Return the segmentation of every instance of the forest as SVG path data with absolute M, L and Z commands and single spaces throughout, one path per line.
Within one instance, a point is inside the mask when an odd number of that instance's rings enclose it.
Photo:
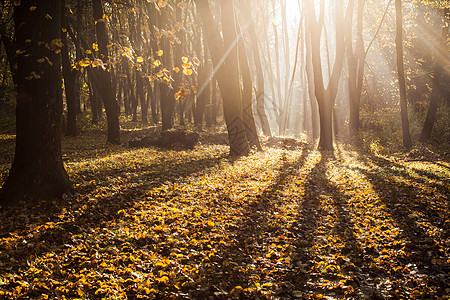
M 450 299 L 450 1 L 440 0 L 0 0 L 0 299 Z

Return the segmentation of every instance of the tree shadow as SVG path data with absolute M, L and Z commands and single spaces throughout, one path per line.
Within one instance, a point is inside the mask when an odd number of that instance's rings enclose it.
M 377 189 L 377 191 L 385 193 L 388 192 L 399 201 L 396 205 L 401 208 L 408 206 L 409 211 L 408 216 L 415 211 L 425 215 L 435 226 L 442 227 L 446 219 L 439 210 L 430 205 L 430 199 L 422 197 L 423 192 L 420 186 L 424 185 L 430 187 L 444 195 L 450 195 L 450 191 L 444 180 L 436 175 L 430 176 L 429 172 L 422 172 L 414 168 L 414 172 L 425 177 L 431 178 L 436 181 L 442 181 L 442 184 L 432 183 L 423 178 L 418 178 L 410 174 L 405 166 L 378 156 L 372 156 L 366 157 L 362 156 L 361 159 L 366 165 L 372 163 L 384 172 L 371 172 L 357 167 L 357 170 L 364 174 Z M 394 181 L 388 178 L 391 176 L 399 176 L 411 182 L 412 183 Z M 389 190 L 383 190 L 384 184 Z M 387 194 L 384 199 L 389 199 Z
M 386 171 L 396 175 L 401 176 L 406 179 L 414 181 L 418 183 L 430 186 L 434 188 L 441 188 L 445 189 L 450 193 L 449 187 L 445 185 L 445 182 L 442 182 L 442 184 L 431 182 L 423 178 L 414 177 L 408 172 L 408 168 L 403 165 L 396 162 L 391 161 L 385 158 L 379 156 L 371 155 L 369 157 L 371 162 L 372 162 L 379 167 L 384 169 Z M 414 167 L 411 167 L 412 170 L 419 175 L 427 178 L 434 181 L 442 181 L 442 178 L 435 174 L 431 172 L 418 169 Z M 437 164 L 434 161 L 433 164 Z
M 89 232 L 93 229 L 104 228 L 108 222 L 117 218 L 117 212 L 132 207 L 136 201 L 142 201 L 145 191 L 166 184 L 171 180 L 174 182 L 182 180 L 194 174 L 207 171 L 227 159 L 227 153 L 215 156 L 207 157 L 200 159 L 192 159 L 180 164 L 174 159 L 167 161 L 162 161 L 140 168 L 141 175 L 123 182 L 119 190 L 109 192 L 99 198 L 95 196 L 108 186 L 108 175 L 115 174 L 108 170 L 95 174 L 103 181 L 101 185 L 93 184 L 78 190 L 83 197 L 72 196 L 65 199 L 49 201 L 43 201 L 39 203 L 22 207 L 16 207 L 0 208 L 0 220 L 2 220 L 2 229 L 1 238 L 14 237 L 15 232 L 23 233 L 24 242 L 18 240 L 14 243 L 0 245 L 0 261 L 16 261 L 13 265 L 7 263 L 9 269 L 5 270 L 2 264 L 0 268 L 0 275 L 6 271 L 11 272 L 20 272 L 20 268 L 24 267 L 30 258 L 53 252 L 63 252 L 67 244 L 71 244 L 73 236 Z M 81 267 L 81 265 L 73 266 L 73 270 Z
M 363 247 L 356 237 L 355 224 L 350 213 L 350 197 L 343 192 L 340 187 L 332 183 L 326 176 L 327 162 L 336 160 L 335 154 L 328 152 L 321 152 L 321 159 L 309 173 L 305 187 L 305 198 L 298 202 L 300 211 L 298 223 L 295 227 L 303 238 L 299 243 L 297 256 L 298 260 L 303 262 L 304 268 L 309 270 L 308 275 L 308 281 L 321 280 L 333 282 L 339 282 L 341 274 L 353 279 L 346 280 L 346 285 L 352 285 L 355 295 L 368 299 L 377 297 L 377 288 L 368 280 L 372 275 L 376 275 L 370 267 L 371 258 L 367 248 Z M 327 212 L 323 206 L 323 201 L 329 202 L 332 208 L 330 213 L 336 216 L 335 227 L 329 229 L 331 235 L 336 236 L 344 246 L 339 248 L 326 240 L 324 236 L 318 235 L 316 230 L 320 227 L 321 219 L 326 217 Z M 305 293 L 316 293 L 336 297 L 351 297 L 353 294 L 348 294 L 341 284 L 334 287 L 314 288 L 310 286 L 303 287 Z M 314 265 L 315 259 L 322 260 L 318 255 L 339 257 L 336 261 L 328 263 L 340 266 L 337 273 L 317 270 Z M 315 244 L 328 243 L 320 248 L 323 253 L 311 253 L 311 249 Z M 362 274 L 356 277 L 354 273 Z
M 380 170 L 371 171 L 361 168 L 356 168 L 359 172 L 369 180 L 384 206 L 386 211 L 394 220 L 397 226 L 401 228 L 401 232 L 399 238 L 405 238 L 407 242 L 404 246 L 403 250 L 407 255 L 399 259 L 403 265 L 417 267 L 418 271 L 426 277 L 426 284 L 429 286 L 437 286 L 439 294 L 445 294 L 446 279 L 442 278 L 442 274 L 446 274 L 450 269 L 448 266 L 443 266 L 433 263 L 433 259 L 440 258 L 445 260 L 444 256 L 447 246 L 442 243 L 449 240 L 450 236 L 449 224 L 447 221 L 447 217 L 431 206 L 430 199 L 423 199 L 420 194 L 420 190 L 415 186 L 414 181 L 420 183 L 424 180 L 418 180 L 404 171 L 393 171 L 391 166 L 396 166 L 397 170 L 402 167 L 388 160 L 377 157 L 370 157 L 364 160 L 366 164 L 371 162 L 387 173 L 380 172 Z M 427 233 L 428 229 L 421 225 L 419 225 L 424 222 L 429 222 L 441 230 L 442 234 L 439 242 Z M 396 182 L 388 177 L 395 175 L 406 177 L 414 183 L 408 184 L 404 182 Z M 425 298 L 434 296 L 427 292 L 421 296 Z M 448 205 L 447 208 L 443 208 L 443 212 L 448 212 Z M 417 214 L 422 214 L 425 216 L 421 218 Z
M 304 284 L 304 274 L 294 265 L 287 268 L 279 269 L 274 257 L 267 257 L 266 253 L 270 244 L 279 244 L 278 237 L 289 234 L 288 230 L 277 223 L 271 221 L 279 211 L 277 205 L 283 202 L 282 192 L 292 176 L 296 175 L 307 159 L 310 150 L 305 147 L 300 157 L 294 161 L 289 161 L 284 153 L 281 159 L 282 164 L 278 169 L 278 175 L 273 179 L 272 183 L 259 194 L 246 206 L 241 208 L 242 213 L 238 220 L 239 224 L 230 226 L 226 228 L 228 234 L 233 240 L 231 244 L 221 247 L 216 256 L 212 258 L 210 262 L 203 263 L 200 269 L 202 276 L 202 286 L 210 287 L 204 290 L 198 289 L 189 296 L 198 299 L 229 299 L 229 293 L 234 287 L 239 286 L 243 288 L 251 287 L 260 282 L 272 281 L 274 277 L 282 277 L 284 281 L 278 281 L 280 296 L 286 284 L 297 286 Z M 263 294 L 246 294 L 242 292 L 233 296 L 243 299 L 253 299 Z M 273 266 L 272 275 L 266 272 L 268 265 Z M 231 199 L 224 201 L 232 203 Z

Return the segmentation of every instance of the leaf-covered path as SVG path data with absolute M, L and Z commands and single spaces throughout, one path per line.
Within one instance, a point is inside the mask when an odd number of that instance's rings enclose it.
M 340 145 L 334 155 L 321 153 L 306 146 L 296 150 L 266 148 L 265 152 L 234 160 L 227 158 L 228 147 L 215 145 L 198 146 L 192 151 L 163 151 L 156 149 L 129 149 L 118 146 L 105 146 L 96 141 L 97 137 L 84 136 L 65 141 L 65 160 L 71 178 L 75 185 L 76 194 L 60 201 L 17 209 L 0 209 L 0 298 L 62 299 L 234 299 L 446 299 L 450 294 L 449 226 L 450 164 L 446 162 L 406 161 L 397 158 L 359 154 Z

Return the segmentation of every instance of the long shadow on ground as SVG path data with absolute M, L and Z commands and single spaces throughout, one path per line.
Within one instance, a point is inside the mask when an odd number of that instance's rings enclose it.
M 26 242 L 17 240 L 15 244 L 0 246 L 0 261 L 14 261 L 13 265 L 9 263 L 0 267 L 0 274 L 7 272 L 17 272 L 26 265 L 28 259 L 40 256 L 46 253 L 64 251 L 66 244 L 70 244 L 72 236 L 88 232 L 96 228 L 102 228 L 107 222 L 117 218 L 118 211 L 132 207 L 134 202 L 144 199 L 145 190 L 159 186 L 167 180 L 181 180 L 195 173 L 203 172 L 225 160 L 227 155 L 223 154 L 213 157 L 208 157 L 200 159 L 191 159 L 179 165 L 175 160 L 161 162 L 140 168 L 143 180 L 136 178 L 123 182 L 121 188 L 107 192 L 99 198 L 95 198 L 95 195 L 102 186 L 93 185 L 83 188 L 83 198 L 75 196 L 59 201 L 45 201 L 28 209 L 24 208 L 2 208 L 0 219 L 2 226 L 0 237 L 4 238 L 15 232 L 23 232 Z M 98 178 L 106 178 L 105 174 L 99 173 Z M 67 214 L 61 219 L 60 214 L 65 213 Z M 33 229 L 39 228 L 32 235 Z M 78 266 L 72 266 L 76 270 Z M 110 170 L 104 171 L 109 174 Z
M 445 261 L 449 254 L 448 243 L 450 239 L 448 217 L 448 191 L 447 187 L 440 186 L 441 191 L 440 202 L 434 206 L 435 196 L 431 193 L 423 196 L 423 191 L 417 187 L 427 183 L 423 179 L 412 177 L 405 171 L 404 167 L 383 158 L 370 156 L 367 161 L 373 163 L 381 169 L 389 172 L 384 174 L 378 170 L 370 171 L 361 168 L 357 170 L 370 181 L 385 207 L 387 212 L 401 229 L 400 238 L 405 238 L 407 242 L 403 249 L 407 254 L 401 261 L 404 266 L 408 266 L 413 272 L 405 277 L 411 277 L 411 284 L 410 289 L 420 289 L 426 286 L 435 288 L 424 289 L 420 295 L 420 299 L 430 299 L 446 293 L 445 288 L 449 286 L 448 272 L 450 271 L 450 265 L 438 261 Z M 440 230 L 440 237 L 437 241 L 428 233 L 428 229 L 421 224 L 431 223 Z M 412 183 L 400 182 L 389 179 L 393 175 L 400 176 L 411 181 Z M 403 289 L 403 287 L 394 285 L 393 288 Z M 391 166 L 396 166 L 395 172 Z M 419 276 L 414 275 L 419 272 Z
M 280 245 L 284 243 L 278 238 L 291 234 L 287 228 L 282 227 L 272 220 L 280 213 L 281 218 L 287 211 L 279 211 L 276 205 L 283 203 L 282 191 L 288 183 L 291 176 L 295 176 L 302 167 L 309 153 L 309 149 L 304 148 L 300 157 L 294 161 L 290 161 L 283 155 L 282 160 L 283 164 L 278 170 L 278 174 L 271 184 L 249 204 L 241 209 L 242 213 L 239 219 L 240 225 L 227 228 L 229 236 L 233 237 L 233 243 L 220 249 L 217 256 L 202 266 L 200 273 L 202 273 L 201 286 L 209 286 L 205 289 L 198 289 L 190 295 L 195 299 L 204 299 L 208 298 L 221 299 L 230 299 L 229 291 L 237 286 L 242 288 L 253 287 L 253 293 L 247 293 L 238 290 L 233 296 L 243 299 L 252 299 L 263 296 L 257 292 L 257 285 L 267 282 L 277 283 L 277 286 L 270 286 L 270 290 L 274 288 L 280 297 L 290 295 L 290 292 L 305 283 L 305 275 L 294 265 L 281 267 L 276 261 L 279 257 L 275 254 L 268 254 L 271 244 Z

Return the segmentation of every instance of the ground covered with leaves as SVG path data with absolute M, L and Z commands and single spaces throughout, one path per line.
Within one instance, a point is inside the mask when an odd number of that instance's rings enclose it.
M 75 138 L 65 139 L 63 146 L 65 163 L 76 193 L 47 203 L 0 209 L 0 298 L 13 299 L 341 299 L 450 299 L 449 227 L 450 163 L 444 159 L 411 159 L 407 157 L 363 154 L 341 145 L 332 153 L 321 153 L 306 143 L 269 143 L 264 150 L 239 159 L 228 158 L 228 146 L 204 143 L 191 150 L 181 151 L 152 148 L 132 149 L 125 146 L 107 146 L 101 133 L 87 133 Z M 2 135 L 0 140 L 2 147 L 1 183 L 12 159 L 13 136 Z

